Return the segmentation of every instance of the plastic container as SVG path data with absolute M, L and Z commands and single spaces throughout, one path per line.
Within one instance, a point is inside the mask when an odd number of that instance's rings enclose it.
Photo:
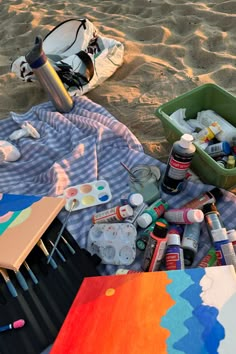
M 222 88 L 214 84 L 205 84 L 185 93 L 178 97 L 162 105 L 156 110 L 156 114 L 162 122 L 166 137 L 167 140 L 172 144 L 180 138 L 183 134 L 172 119 L 169 116 L 180 108 L 186 108 L 186 119 L 196 119 L 198 112 L 209 109 L 213 110 L 227 121 L 234 126 L 236 126 L 236 97 L 231 94 Z M 191 164 L 191 168 L 200 178 L 203 182 L 227 189 L 233 187 L 236 183 L 236 168 L 230 169 L 226 169 L 221 166 L 204 151 L 198 146 L 196 146 L 196 153 L 195 153 Z
M 112 223 L 108 224 L 96 224 L 89 230 L 87 247 L 89 252 L 93 255 L 93 254 L 97 254 L 101 259 L 103 264 L 123 265 L 127 265 L 131 264 L 135 260 L 136 254 L 136 250 L 135 241 L 137 236 L 137 232 L 135 227 L 131 224 L 119 223 Z

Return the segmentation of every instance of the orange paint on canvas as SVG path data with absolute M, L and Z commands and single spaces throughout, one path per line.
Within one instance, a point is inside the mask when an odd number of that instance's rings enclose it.
M 171 281 L 165 272 L 159 272 L 158 282 L 154 280 L 155 273 L 147 273 L 100 277 L 89 278 L 85 279 L 65 321 L 54 345 L 51 354 L 57 354 L 62 353 L 73 354 L 77 353 L 84 354 L 118 354 L 127 353 L 131 354 L 144 353 L 162 354 L 167 353 L 166 341 L 170 334 L 168 330 L 160 326 L 161 318 L 165 315 L 169 308 L 173 306 L 174 302 L 166 290 L 166 287 Z

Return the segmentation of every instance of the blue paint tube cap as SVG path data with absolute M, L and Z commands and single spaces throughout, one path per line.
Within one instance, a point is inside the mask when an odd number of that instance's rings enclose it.
M 222 144 L 222 147 L 225 154 L 228 155 L 230 154 L 231 150 L 230 144 L 226 141 L 225 140 Z

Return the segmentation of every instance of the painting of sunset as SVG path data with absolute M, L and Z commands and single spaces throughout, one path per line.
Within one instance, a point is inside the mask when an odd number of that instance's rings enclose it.
M 135 273 L 124 275 L 120 275 L 85 278 L 57 337 L 50 354 L 94 354 L 149 354 L 212 353 L 233 353 L 231 348 L 236 348 L 236 340 L 231 328 L 235 328 L 236 320 L 230 317 L 230 312 L 236 305 L 236 280 L 234 268 L 230 266 L 223 267 L 201 268 L 177 271 L 145 273 Z

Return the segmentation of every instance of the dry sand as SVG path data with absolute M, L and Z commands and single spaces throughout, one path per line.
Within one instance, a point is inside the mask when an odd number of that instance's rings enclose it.
M 100 86 L 87 94 L 89 98 L 107 108 L 117 119 L 126 124 L 142 143 L 146 152 L 155 157 L 164 161 L 168 154 L 170 145 L 166 142 L 161 122 L 155 116 L 154 112 L 158 106 L 202 84 L 211 82 L 221 86 L 230 92 L 236 95 L 236 1 L 215 0 L 211 1 L 159 0 L 87 0 L 79 1 L 43 0 L 39 1 L 25 0 L 1 0 L 0 23 L 1 30 L 0 47 L 0 118 L 6 118 L 10 111 L 22 113 L 27 111 L 31 106 L 46 101 L 47 97 L 38 83 L 23 83 L 10 70 L 10 63 L 21 55 L 25 55 L 32 47 L 36 35 L 45 35 L 55 26 L 68 18 L 87 18 L 94 23 L 103 35 L 111 37 L 122 42 L 125 47 L 125 53 L 124 64 L 115 74 Z

